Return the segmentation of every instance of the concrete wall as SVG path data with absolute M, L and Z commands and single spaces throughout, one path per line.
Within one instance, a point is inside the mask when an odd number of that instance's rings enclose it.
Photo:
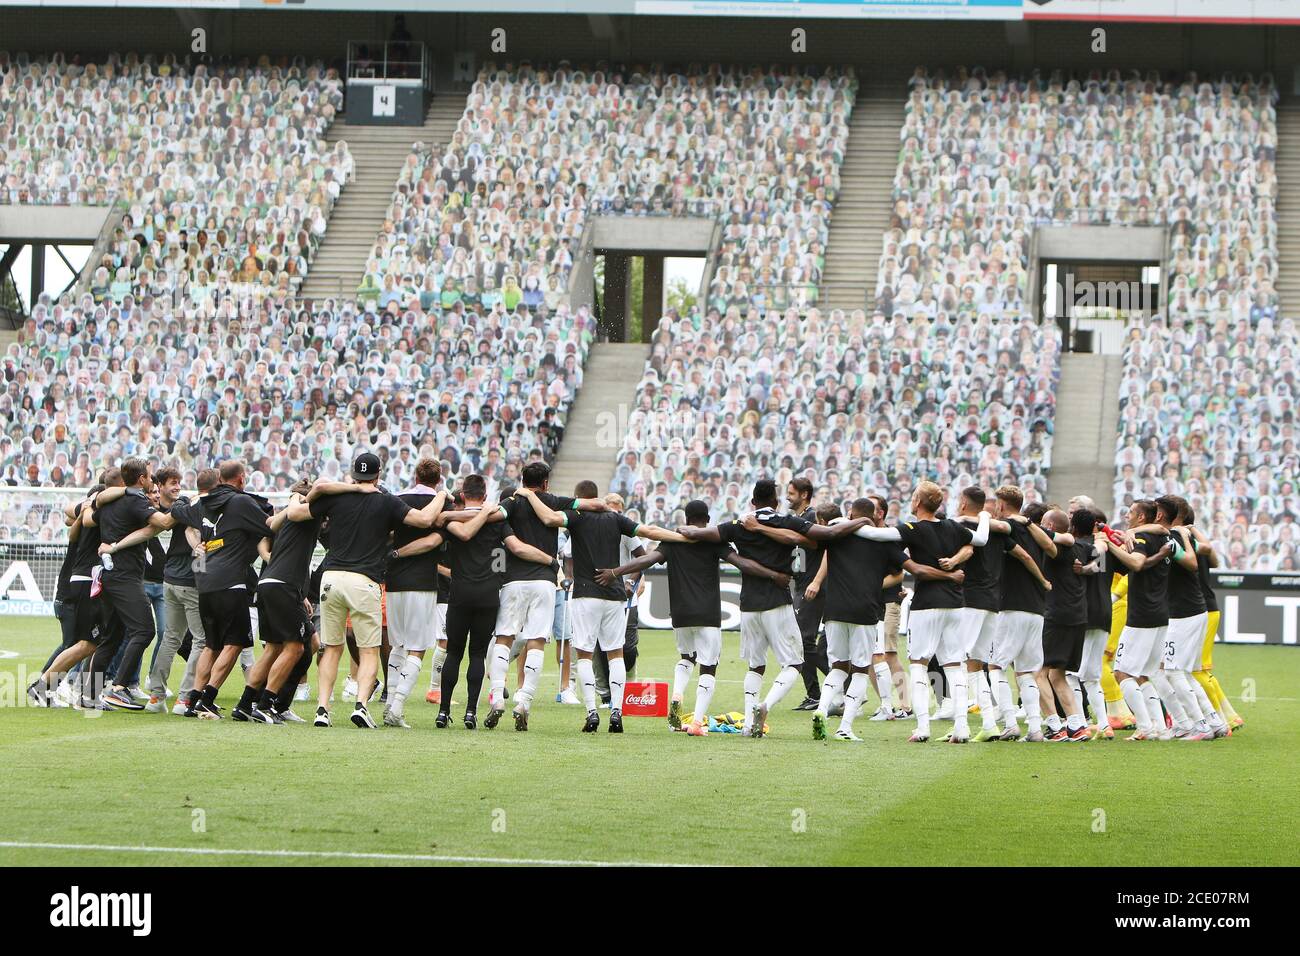
M 1164 263 L 1167 249 L 1167 231 L 1165 227 L 1142 227 L 1078 225 L 1051 225 L 1035 227 L 1036 255 L 1039 260 L 1102 261 L 1148 261 Z
M 640 216 L 601 216 L 590 219 L 586 228 L 593 232 L 592 243 L 595 250 L 625 250 L 630 252 L 694 255 L 706 255 L 710 252 L 714 234 L 715 221 L 709 218 L 646 217 Z
M 56 206 L 0 205 L 0 239 L 74 243 L 95 241 L 109 215 L 110 206 Z

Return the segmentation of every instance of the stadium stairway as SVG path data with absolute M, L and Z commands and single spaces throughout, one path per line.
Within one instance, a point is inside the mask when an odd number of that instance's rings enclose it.
M 868 295 L 874 295 L 882 246 L 882 237 L 889 224 L 893 183 L 899 156 L 899 137 L 907 91 L 893 88 L 859 89 L 850 121 L 847 151 L 840 170 L 841 188 L 832 213 L 822 280 L 825 308 L 853 309 L 865 307 Z
M 360 283 L 365 264 L 388 211 L 397 179 L 414 142 L 448 144 L 465 107 L 465 94 L 445 93 L 433 98 L 422 126 L 351 126 L 344 117 L 337 119 L 328 130 L 326 138 L 330 145 L 345 139 L 355 162 L 354 177 L 343 189 L 332 211 L 324 237 L 311 263 L 302 295 L 311 299 L 353 294 Z
M 1277 109 L 1278 141 L 1276 164 L 1279 194 L 1277 200 L 1278 232 L 1278 273 L 1277 290 L 1279 294 L 1282 314 L 1289 317 L 1300 317 L 1300 97 L 1287 97 L 1280 102 Z
M 1061 373 L 1058 389 L 1050 472 L 1048 476 L 1048 501 L 1065 506 L 1070 498 L 1081 493 L 1092 497 L 1097 506 L 1113 519 L 1116 444 L 1118 432 L 1119 392 L 1123 362 L 1123 356 L 1085 353 L 1064 353 L 1061 359 Z
M 602 495 L 607 492 L 617 464 L 616 458 L 625 436 L 627 423 L 650 349 L 648 344 L 599 342 L 593 345 L 584 367 L 583 386 L 578 392 L 565 424 L 565 432 L 553 468 L 550 485 L 552 493 L 569 495 L 578 481 L 586 479 L 595 481 Z

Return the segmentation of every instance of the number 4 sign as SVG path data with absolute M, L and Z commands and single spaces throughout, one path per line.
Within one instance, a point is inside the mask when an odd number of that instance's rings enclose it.
M 392 85 L 380 85 L 373 88 L 373 115 L 377 117 L 395 117 L 395 96 L 396 88 Z

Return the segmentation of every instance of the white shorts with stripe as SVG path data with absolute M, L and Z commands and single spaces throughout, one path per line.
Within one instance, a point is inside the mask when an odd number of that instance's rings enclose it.
M 765 666 L 769 648 L 781 667 L 800 666 L 803 662 L 802 639 L 792 605 L 783 605 L 769 610 L 741 612 L 741 654 L 750 668 Z
M 1113 667 L 1113 671 L 1137 677 L 1152 677 L 1158 669 L 1163 656 L 1168 627 L 1137 627 L 1125 626 L 1121 632 L 1117 645 Z
M 673 631 L 678 651 L 680 655 L 694 655 L 696 664 L 702 666 L 717 666 L 720 660 L 722 645 L 722 635 L 720 627 L 704 626 L 691 626 L 687 627 L 674 627 Z
M 1102 675 L 1104 651 L 1109 638 L 1109 633 L 1106 629 L 1090 628 L 1085 631 L 1083 651 L 1079 670 L 1073 675 L 1083 682 L 1099 681 Z
M 386 596 L 386 609 L 390 643 L 394 646 L 403 646 L 407 652 L 415 651 L 420 652 L 427 651 L 435 645 L 439 639 L 437 595 L 435 591 L 389 591 Z
M 966 607 L 962 609 L 963 644 L 965 659 L 986 662 L 990 659 L 997 628 L 998 613 L 978 608 Z
M 877 629 L 874 625 L 869 625 L 835 621 L 825 621 L 827 653 L 830 662 L 849 662 L 853 667 L 866 668 L 871 664 L 872 647 Z
M 1208 622 L 1208 612 L 1203 612 L 1189 617 L 1170 619 L 1163 654 L 1163 664 L 1166 669 L 1186 672 L 1190 673 L 1200 668 L 1205 635 Z
M 1024 611 L 1009 610 L 1000 612 L 991 656 L 988 663 L 1004 670 L 1013 668 L 1016 673 L 1030 673 L 1040 670 L 1043 665 L 1043 650 L 1042 635 L 1044 619 L 1042 615 Z

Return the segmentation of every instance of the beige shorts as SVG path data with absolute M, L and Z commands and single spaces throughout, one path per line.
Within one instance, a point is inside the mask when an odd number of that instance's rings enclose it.
M 358 648 L 379 648 L 382 643 L 382 604 L 380 584 L 366 576 L 355 572 L 330 570 L 322 575 L 320 608 L 321 622 L 321 643 L 327 646 L 344 645 L 349 616 Z
M 883 653 L 896 653 L 898 649 L 898 638 L 901 616 L 901 605 L 897 603 L 890 603 L 885 606 L 885 611 L 883 623 L 884 629 Z

